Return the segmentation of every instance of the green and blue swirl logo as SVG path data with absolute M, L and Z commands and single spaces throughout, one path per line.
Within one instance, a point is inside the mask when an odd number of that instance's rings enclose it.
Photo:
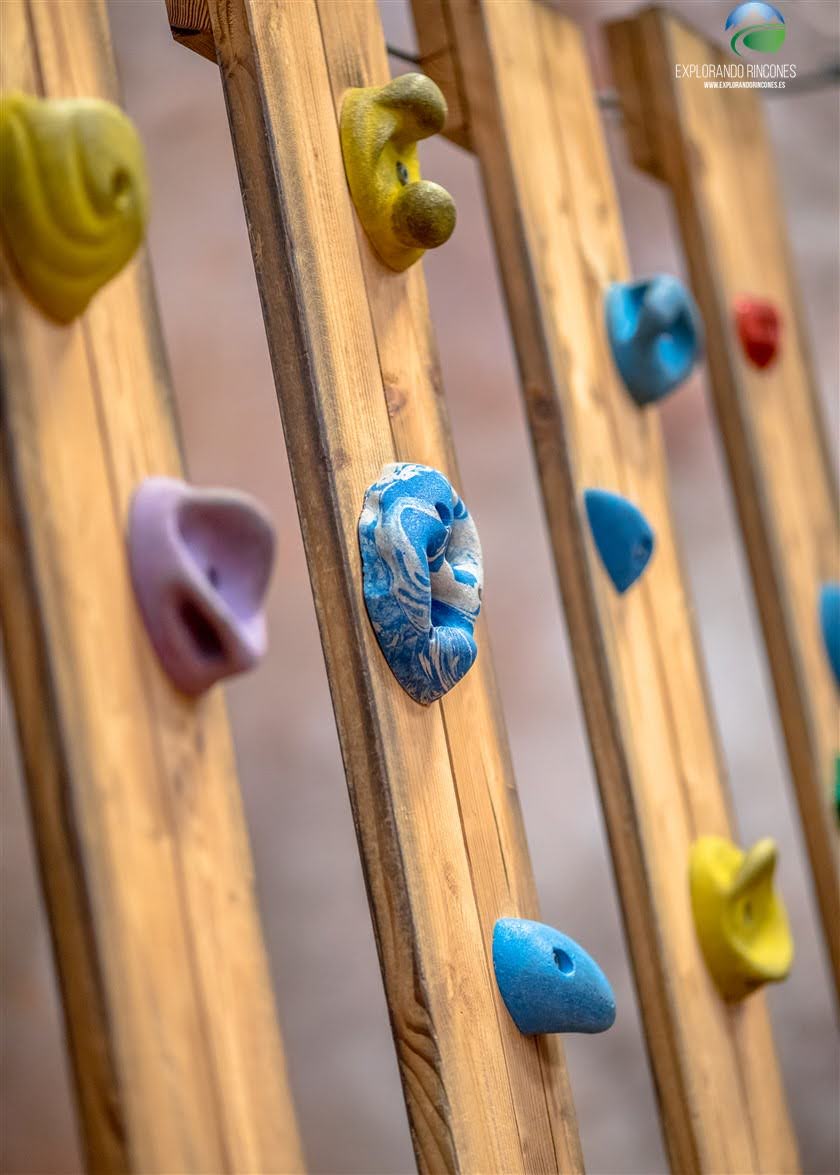
M 778 52 L 784 42 L 786 34 L 785 20 L 781 13 L 773 6 L 760 0 L 751 0 L 738 5 L 729 15 L 725 23 L 725 31 L 734 30 L 729 45 L 736 55 L 743 56 L 743 49 L 765 54 Z

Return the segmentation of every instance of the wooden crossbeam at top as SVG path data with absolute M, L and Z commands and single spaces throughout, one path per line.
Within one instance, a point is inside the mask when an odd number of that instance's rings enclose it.
M 433 52 L 440 77 L 455 79 L 459 137 L 466 137 L 478 155 L 502 274 L 553 548 L 598 778 L 669 1156 L 674 1170 L 716 1172 L 795 1171 L 798 1161 L 763 995 L 732 1009 L 722 1002 L 706 971 L 694 931 L 688 888 L 688 853 L 695 838 L 707 834 L 733 836 L 728 796 L 671 514 L 661 431 L 655 409 L 640 410 L 632 403 L 613 366 L 605 330 L 603 300 L 608 284 L 628 278 L 628 265 L 613 181 L 584 45 L 576 27 L 547 5 L 528 0 L 513 4 L 479 0 L 413 0 L 421 58 Z M 616 597 L 590 544 L 582 494 L 591 485 L 621 492 L 641 507 L 657 534 L 657 552 L 640 582 L 624 596 Z
M 0 339 L 2 412 L 0 616 L 40 868 L 57 963 L 85 1149 L 94 1173 L 301 1171 L 302 1161 L 253 889 L 253 874 L 223 696 L 218 690 L 194 703 L 172 690 L 149 646 L 129 582 L 124 538 L 129 500 L 144 475 L 181 473 L 169 382 L 146 262 L 142 257 L 100 292 L 77 323 L 53 327 L 24 297 L 3 264 Z M 54 4 L 4 0 L 0 60 L 4 86 L 47 98 L 94 97 L 118 100 L 105 6 L 98 0 L 68 0 Z
M 837 691 L 821 639 L 818 598 L 823 584 L 840 580 L 840 540 L 837 487 L 825 434 L 792 264 L 772 152 L 757 90 L 706 88 L 701 78 L 676 77 L 676 66 L 720 65 L 733 59 L 665 10 L 654 9 L 609 27 L 609 41 L 631 151 L 636 164 L 670 186 L 694 287 L 707 325 L 710 382 L 775 687 L 794 788 L 836 990 L 840 998 L 840 891 L 836 825 L 832 793 L 840 744 L 840 714 Z M 762 371 L 748 362 L 738 338 L 734 304 L 745 295 L 768 300 L 781 316 L 779 359 Z

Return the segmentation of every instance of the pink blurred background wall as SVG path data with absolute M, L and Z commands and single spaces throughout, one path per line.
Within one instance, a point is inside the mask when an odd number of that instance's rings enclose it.
M 215 68 L 170 41 L 162 0 L 111 0 L 110 11 L 125 100 L 146 142 L 155 201 L 149 241 L 191 477 L 200 483 L 241 485 L 267 502 L 280 528 L 279 558 L 269 601 L 271 652 L 264 666 L 228 689 L 263 916 L 305 1147 L 313 1172 L 410 1172 L 413 1163 L 299 533 L 219 82 Z M 424 146 L 424 171 L 455 194 L 460 218 L 452 242 L 427 260 L 426 270 L 467 501 L 480 526 L 486 564 L 486 607 L 544 916 L 591 948 L 613 980 L 620 1009 L 616 1027 L 599 1038 L 568 1038 L 567 1049 L 586 1159 L 590 1172 L 660 1172 L 666 1169 L 595 788 L 555 585 L 475 161 L 442 140 Z M 702 372 L 663 408 L 677 514 L 739 823 L 745 841 L 772 834 L 782 845 L 781 878 L 796 935 L 797 962 L 789 982 L 767 993 L 806 1172 L 838 1170 L 838 1060 L 828 988 L 768 675 Z M 38 892 L 6 691 L 2 696 L 0 1051 L 0 1170 L 8 1175 L 64 1175 L 80 1166 L 45 920 Z M 840 124 L 836 90 L 765 102 L 778 159 L 793 244 L 834 452 L 838 425 L 838 144 Z M 635 271 L 683 270 L 679 246 L 666 194 L 629 166 L 618 119 L 605 118 Z M 840 7 L 832 0 L 786 3 L 789 34 L 784 56 L 805 70 L 840 54 Z M 599 24 L 637 6 L 618 0 L 559 4 L 587 26 L 599 87 L 610 86 Z M 719 38 L 730 2 L 673 4 L 688 21 Z M 405 0 L 382 0 L 388 41 L 414 47 Z

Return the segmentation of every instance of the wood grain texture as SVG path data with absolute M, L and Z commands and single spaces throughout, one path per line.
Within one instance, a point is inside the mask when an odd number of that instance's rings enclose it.
M 670 509 L 662 439 L 655 412 L 637 410 L 614 372 L 604 328 L 603 295 L 610 282 L 627 278 L 628 268 L 614 188 L 582 39 L 574 26 L 546 6 L 526 0 L 516 4 L 445 0 L 471 119 L 470 134 L 481 164 L 557 566 L 598 777 L 671 1165 L 680 1172 L 794 1171 L 797 1159 L 763 996 L 755 996 L 734 1010 L 722 1004 L 705 970 L 693 929 L 687 882 L 688 848 L 699 834 L 732 834 L 728 801 Z M 657 551 L 644 577 L 625 597 L 614 594 L 589 540 L 581 495 L 588 485 L 618 490 L 640 505 L 657 533 Z
M 441 0 L 415 0 L 415 4 L 423 6 L 422 17 L 416 20 L 416 24 L 421 70 L 434 80 L 444 94 L 448 107 L 448 115 L 443 133 L 447 138 L 468 150 L 472 149 L 469 127 L 469 115 L 458 60 L 452 49 L 452 34 L 448 24 L 448 6 Z
M 840 997 L 840 901 L 836 829 L 831 800 L 835 757 L 840 749 L 840 715 L 836 688 L 822 643 L 817 609 L 821 584 L 840 579 L 840 538 L 835 477 L 828 452 L 787 239 L 784 214 L 758 91 L 706 89 L 701 79 L 675 79 L 675 65 L 719 64 L 732 59 L 667 13 L 653 10 L 609 28 L 609 42 L 634 161 L 670 186 L 693 282 L 706 324 L 711 386 L 786 739 L 790 768 L 837 992 Z M 778 307 L 783 323 L 779 360 L 763 372 L 748 364 L 740 345 L 732 313 L 736 298 L 744 293 L 769 299 Z
M 399 688 L 378 648 L 362 600 L 357 524 L 365 491 L 387 462 L 400 458 L 428 462 L 456 477 L 420 266 L 398 276 L 378 265 L 357 222 L 345 181 L 336 112 L 346 85 L 389 79 L 376 5 L 352 2 L 211 0 L 210 7 L 300 518 L 415 1149 L 421 1170 L 478 1172 L 575 1171 L 582 1165 L 560 1047 L 524 1039 L 515 1030 L 498 997 L 490 959 L 491 928 L 499 915 L 536 913 L 536 901 L 483 624 L 479 631 L 479 663 L 442 703 L 421 708 Z
M 492 979 L 491 931 L 498 916 L 540 917 L 492 663 L 485 613 L 479 620 L 475 635 L 483 654 L 459 687 L 440 701 L 477 906 L 483 927 L 488 967 Z M 422 266 L 397 275 L 381 265 L 357 219 L 356 230 L 393 441 L 398 459 L 418 461 L 439 468 L 462 490 L 447 415 Z M 527 1171 L 577 1168 L 581 1160 L 560 1038 L 526 1039 L 514 1027 L 492 983 L 513 1102 Z M 376 0 L 317 0 L 337 118 L 348 87 L 386 84 L 390 76 Z
M 180 460 L 169 403 L 169 385 L 146 263 L 141 256 L 101 292 L 77 324 L 61 329 L 46 322 L 15 287 L 3 263 L 0 369 L 2 377 L 2 623 L 35 835 L 57 960 L 87 1156 L 91 1171 L 136 1173 L 298 1171 L 302 1164 L 253 890 L 253 878 L 223 698 L 218 690 L 194 705 L 174 693 L 160 672 L 134 605 L 125 556 L 125 520 L 131 493 L 142 476 L 179 473 Z M 117 95 L 104 4 L 85 0 L 46 4 L 9 0 L 3 7 L 2 70 L 5 84 L 49 97 Z
M 215 44 L 206 0 L 165 0 L 171 30 L 174 40 L 214 63 L 216 62 Z

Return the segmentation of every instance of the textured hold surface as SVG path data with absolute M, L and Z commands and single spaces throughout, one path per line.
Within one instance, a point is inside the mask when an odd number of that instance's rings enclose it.
M 152 477 L 141 483 L 132 500 L 129 527 L 129 552 L 133 585 L 149 636 L 162 664 L 174 684 L 186 694 L 198 695 L 223 678 L 251 669 L 263 657 L 268 643 L 262 605 L 275 552 L 272 521 L 254 499 L 234 491 L 195 489 L 176 479 Z
M 823 585 L 820 594 L 820 621 L 823 638 L 828 658 L 838 685 L 840 687 L 840 583 L 831 583 Z
M 787 976 L 793 960 L 793 944 L 783 903 L 773 889 L 773 878 L 777 857 L 776 843 L 768 837 L 746 852 L 721 837 L 702 837 L 692 847 L 689 872 L 692 908 L 698 937 L 709 970 L 722 996 L 729 1001 L 739 1001 L 765 983 L 781 981 Z
M 778 355 L 781 329 L 781 316 L 775 305 L 768 300 L 749 296 L 742 296 L 735 300 L 734 312 L 737 330 L 745 354 L 756 367 L 763 369 L 771 365 Z
M 615 1019 L 615 999 L 609 983 L 598 965 L 577 943 L 550 926 L 526 919 L 508 918 L 496 921 L 493 936 L 493 959 L 496 978 L 501 995 L 512 1018 L 521 1032 L 527 1035 L 564 1032 L 599 1033 L 611 1027 Z
M 22 287 L 43 312 L 59 323 L 66 324 L 83 312 L 93 295 L 126 264 L 142 241 L 148 214 L 148 190 L 143 149 L 133 124 L 117 106 L 100 99 L 43 100 L 15 92 L 0 97 L 0 206 L 3 242 Z
M 411 463 L 386 464 L 378 481 L 368 488 L 359 524 L 359 534 L 367 611 L 381 649 L 396 679 L 414 700 L 426 705 L 445 694 L 468 672 L 478 654 L 472 632 L 481 607 L 482 557 L 477 530 L 466 508 L 444 475 L 428 467 Z
M 426 249 L 438 247 L 450 238 L 457 217 L 453 198 L 441 186 L 421 179 L 416 143 L 442 130 L 446 120 L 447 106 L 440 89 L 426 76 L 410 72 L 384 86 L 348 90 L 341 111 L 341 140 L 346 175 L 358 216 L 377 254 L 388 267 L 400 272 L 416 262 Z
M 619 495 L 602 489 L 587 489 L 584 496 L 590 528 L 601 559 L 618 593 L 624 593 L 640 576 L 651 558 L 655 544 L 654 533 L 641 511 L 631 502 Z
M 703 329 L 700 314 L 692 295 L 679 280 L 668 275 L 658 275 L 642 281 L 612 284 L 606 292 L 605 305 L 607 331 L 616 365 L 631 396 L 641 406 L 661 399 L 677 388 L 688 376 L 702 353 L 703 345 Z

